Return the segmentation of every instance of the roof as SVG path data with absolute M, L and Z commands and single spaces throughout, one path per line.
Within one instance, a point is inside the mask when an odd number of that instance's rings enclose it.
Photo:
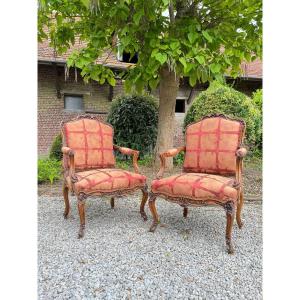
M 76 39 L 75 44 L 71 48 L 67 50 L 67 52 L 61 55 L 57 54 L 54 49 L 50 45 L 50 41 L 45 39 L 43 42 L 38 43 L 38 62 L 50 62 L 65 63 L 69 55 L 75 50 L 79 50 L 85 46 L 85 44 Z M 135 64 L 123 62 L 118 60 L 115 53 L 111 50 L 106 50 L 100 58 L 97 59 L 97 63 L 102 64 L 108 67 L 118 69 L 126 69 Z
M 67 52 L 61 55 L 56 54 L 54 50 L 50 45 L 49 40 L 45 40 L 42 42 L 38 43 L 38 62 L 49 62 L 66 63 L 67 57 L 71 54 L 73 50 L 79 49 L 83 48 L 85 44 L 76 39 L 74 46 L 67 50 Z M 251 79 L 262 79 L 262 60 L 257 59 L 252 62 L 248 63 L 242 63 L 241 67 L 243 75 L 239 77 Z M 111 50 L 107 50 L 97 61 L 98 63 L 103 64 L 108 67 L 116 69 L 126 69 L 135 64 L 123 62 L 118 60 L 115 53 Z
M 242 62 L 241 67 L 243 73 L 243 77 L 250 78 L 259 78 L 261 79 L 263 75 L 262 68 L 262 61 L 258 59 L 257 59 L 249 63 Z

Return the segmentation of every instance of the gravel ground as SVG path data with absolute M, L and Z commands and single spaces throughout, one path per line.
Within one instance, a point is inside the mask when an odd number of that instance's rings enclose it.
M 88 199 L 86 206 L 86 236 L 80 240 L 76 239 L 79 223 L 75 198 L 71 196 L 71 213 L 68 220 L 63 220 L 63 197 L 39 196 L 38 233 L 39 270 L 38 285 L 39 299 L 173 299 L 262 299 L 262 213 L 261 204 L 247 204 L 244 208 L 245 225 L 241 231 L 234 225 L 233 239 L 236 251 L 234 255 L 227 255 L 225 245 L 225 213 L 222 209 L 213 207 L 191 208 L 187 219 L 182 218 L 182 208 L 158 198 L 157 207 L 164 226 L 159 226 L 154 234 L 148 232 L 151 222 L 150 209 L 146 210 L 149 219 L 146 223 L 141 220 L 138 210 L 139 193 L 116 201 L 115 209 L 111 211 L 108 199 Z

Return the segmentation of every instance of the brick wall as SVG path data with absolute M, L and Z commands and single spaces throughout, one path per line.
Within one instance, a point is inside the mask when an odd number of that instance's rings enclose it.
M 60 133 L 60 124 L 62 120 L 69 120 L 77 116 L 77 113 L 72 113 L 64 111 L 64 97 L 58 98 L 56 89 L 57 83 L 57 78 L 62 93 L 77 94 L 83 93 L 84 107 L 85 111 L 95 111 L 102 112 L 102 114 L 96 114 L 88 113 L 100 119 L 105 120 L 111 104 L 109 97 L 110 90 L 108 84 L 100 85 L 96 82 L 92 82 L 88 84 L 84 83 L 78 71 L 76 83 L 75 78 L 75 70 L 70 70 L 68 79 L 65 80 L 64 67 L 58 67 L 56 71 L 52 65 L 39 65 L 38 68 L 38 155 L 43 156 L 48 155 L 52 142 L 56 135 Z M 184 113 L 177 113 L 175 116 L 175 127 L 174 146 L 180 146 L 184 144 L 184 136 L 182 132 L 184 116 Z M 234 87 L 239 90 L 249 95 L 258 88 L 261 88 L 261 82 L 253 83 L 249 81 L 236 81 Z M 178 93 L 178 97 L 187 99 L 190 95 L 190 87 L 185 86 L 181 86 Z M 124 92 L 122 80 L 117 80 L 117 84 L 114 88 L 113 97 L 122 94 Z M 207 87 L 201 86 L 194 89 L 192 94 L 190 103 L 186 105 L 186 112 L 191 104 L 194 98 Z M 153 93 L 158 98 L 158 90 Z
M 62 120 L 69 120 L 83 113 L 72 113 L 64 111 L 64 97 L 58 98 L 56 90 L 56 73 L 62 93 L 83 93 L 84 110 L 89 111 L 99 111 L 105 114 L 89 114 L 105 120 L 111 103 L 108 99 L 109 93 L 109 87 L 107 84 L 101 85 L 95 82 L 88 84 L 84 83 L 78 72 L 77 77 L 77 83 L 75 80 L 74 70 L 70 70 L 69 77 L 65 82 L 64 67 L 58 67 L 56 71 L 52 65 L 39 65 L 38 68 L 38 156 L 44 156 L 48 154 L 53 140 L 56 135 L 60 133 L 60 124 Z M 122 88 L 118 87 L 118 92 L 122 93 Z

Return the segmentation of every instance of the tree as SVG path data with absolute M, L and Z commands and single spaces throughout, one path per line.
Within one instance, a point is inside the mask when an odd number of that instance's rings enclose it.
M 52 46 L 60 53 L 64 52 L 74 44 L 76 38 L 82 40 L 85 45 L 82 50 L 73 52 L 68 59 L 67 66 L 80 68 L 84 80 L 95 80 L 102 84 L 106 81 L 111 85 L 115 84 L 114 74 L 112 70 L 95 62 L 105 51 L 117 51 L 117 44 L 120 52 L 126 51 L 132 56 L 138 52 L 138 62 L 134 67 L 130 68 L 122 75 L 125 80 L 125 88 L 141 93 L 145 89 L 154 89 L 159 86 L 159 112 L 158 133 L 156 147 L 156 154 L 173 147 L 174 123 L 175 104 L 180 78 L 184 77 L 189 78 L 189 83 L 192 87 L 198 82 L 206 82 L 214 79 L 221 80 L 225 73 L 233 77 L 239 76 L 241 61 L 250 61 L 261 56 L 262 48 L 262 4 L 260 0 L 158 0 L 154 1 L 142 0 L 39 0 L 38 25 L 39 39 L 50 37 Z M 167 166 L 172 167 L 171 158 Z

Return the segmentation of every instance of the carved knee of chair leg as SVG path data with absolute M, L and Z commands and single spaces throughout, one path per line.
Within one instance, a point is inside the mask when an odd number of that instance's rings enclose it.
M 149 230 L 151 232 L 155 232 L 156 229 L 158 224 L 159 224 L 159 217 L 156 208 L 155 204 L 156 196 L 150 193 L 149 202 L 148 200 L 150 210 L 152 214 L 153 218 L 153 222 Z
M 145 212 L 145 206 L 148 199 L 148 197 L 147 184 L 142 190 L 142 195 L 143 193 L 142 200 L 140 206 L 140 212 L 141 216 L 145 222 L 146 221 L 148 220 L 147 216 Z

